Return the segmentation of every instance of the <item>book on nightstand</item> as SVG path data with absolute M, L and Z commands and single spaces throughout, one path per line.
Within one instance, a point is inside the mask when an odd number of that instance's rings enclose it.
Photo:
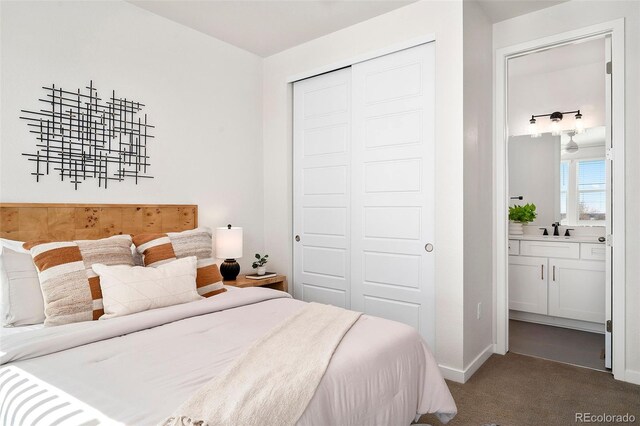
M 275 277 L 277 276 L 277 274 L 273 272 L 267 272 L 263 275 L 253 274 L 248 274 L 244 277 L 246 277 L 246 279 L 257 280 Z

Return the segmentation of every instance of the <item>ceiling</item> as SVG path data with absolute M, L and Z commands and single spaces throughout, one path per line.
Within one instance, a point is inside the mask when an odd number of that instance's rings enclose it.
M 269 56 L 295 46 L 407 5 L 418 0 L 127 0 L 129 3 L 263 57 Z M 494 23 L 555 5 L 569 0 L 476 0 L 492 23 Z
M 194 29 L 262 57 L 266 57 L 306 42 L 413 3 L 418 0 L 126 0 L 130 3 L 156 14 Z M 569 0 L 463 0 L 467 1 L 477 1 L 489 19 L 493 23 L 559 4 Z
M 249 1 L 182 0 L 127 0 L 139 7 L 261 56 L 266 57 L 295 46 L 415 2 L 417 0 L 322 0 L 291 0 L 287 1 L 273 0 Z
M 492 23 L 494 23 L 502 21 L 543 9 L 565 2 L 570 0 L 477 0 L 486 15 Z

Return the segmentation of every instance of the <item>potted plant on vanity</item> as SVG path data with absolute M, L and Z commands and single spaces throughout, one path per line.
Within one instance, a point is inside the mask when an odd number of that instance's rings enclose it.
M 523 206 L 517 205 L 509 207 L 509 235 L 523 235 L 523 225 L 534 221 L 537 215 L 536 211 L 536 207 L 534 203 L 529 203 Z
M 263 256 L 256 252 L 255 257 L 257 260 L 253 262 L 252 267 L 257 270 L 256 271 L 257 275 L 261 276 L 266 274 L 266 270 L 266 266 L 265 266 L 268 261 L 268 253 Z

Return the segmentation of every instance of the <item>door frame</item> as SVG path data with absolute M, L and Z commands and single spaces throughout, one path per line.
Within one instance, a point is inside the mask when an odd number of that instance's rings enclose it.
M 614 325 L 612 367 L 614 379 L 625 381 L 626 363 L 625 342 L 626 338 L 625 315 L 625 199 L 625 67 L 624 18 L 582 28 L 498 49 L 495 53 L 494 84 L 494 177 L 494 226 L 493 233 L 495 300 L 495 333 L 494 353 L 505 354 L 508 350 L 509 317 L 508 300 L 508 218 L 507 214 L 509 202 L 507 167 L 508 150 L 507 93 L 507 63 L 509 59 L 589 39 L 611 37 L 612 55 L 612 108 L 611 133 L 614 143 L 612 177 L 615 183 L 612 187 L 613 205 L 612 226 L 614 230 L 615 255 L 611 265 L 606 266 L 612 277 L 612 321 Z

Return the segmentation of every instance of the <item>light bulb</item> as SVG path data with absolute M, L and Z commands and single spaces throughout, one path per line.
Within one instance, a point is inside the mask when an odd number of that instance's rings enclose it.
M 542 135 L 538 132 L 537 125 L 535 118 L 532 117 L 532 118 L 529 123 L 529 134 L 530 134 L 532 138 L 537 138 L 541 136 Z
M 562 131 L 561 132 L 560 122 L 561 122 L 563 118 L 563 114 L 561 112 L 557 111 L 550 115 L 551 123 L 552 134 L 553 136 L 557 136 L 561 135 Z
M 579 111 L 575 117 L 575 133 L 580 134 L 584 133 L 585 129 L 584 127 L 584 123 L 582 119 L 582 113 L 581 115 Z

